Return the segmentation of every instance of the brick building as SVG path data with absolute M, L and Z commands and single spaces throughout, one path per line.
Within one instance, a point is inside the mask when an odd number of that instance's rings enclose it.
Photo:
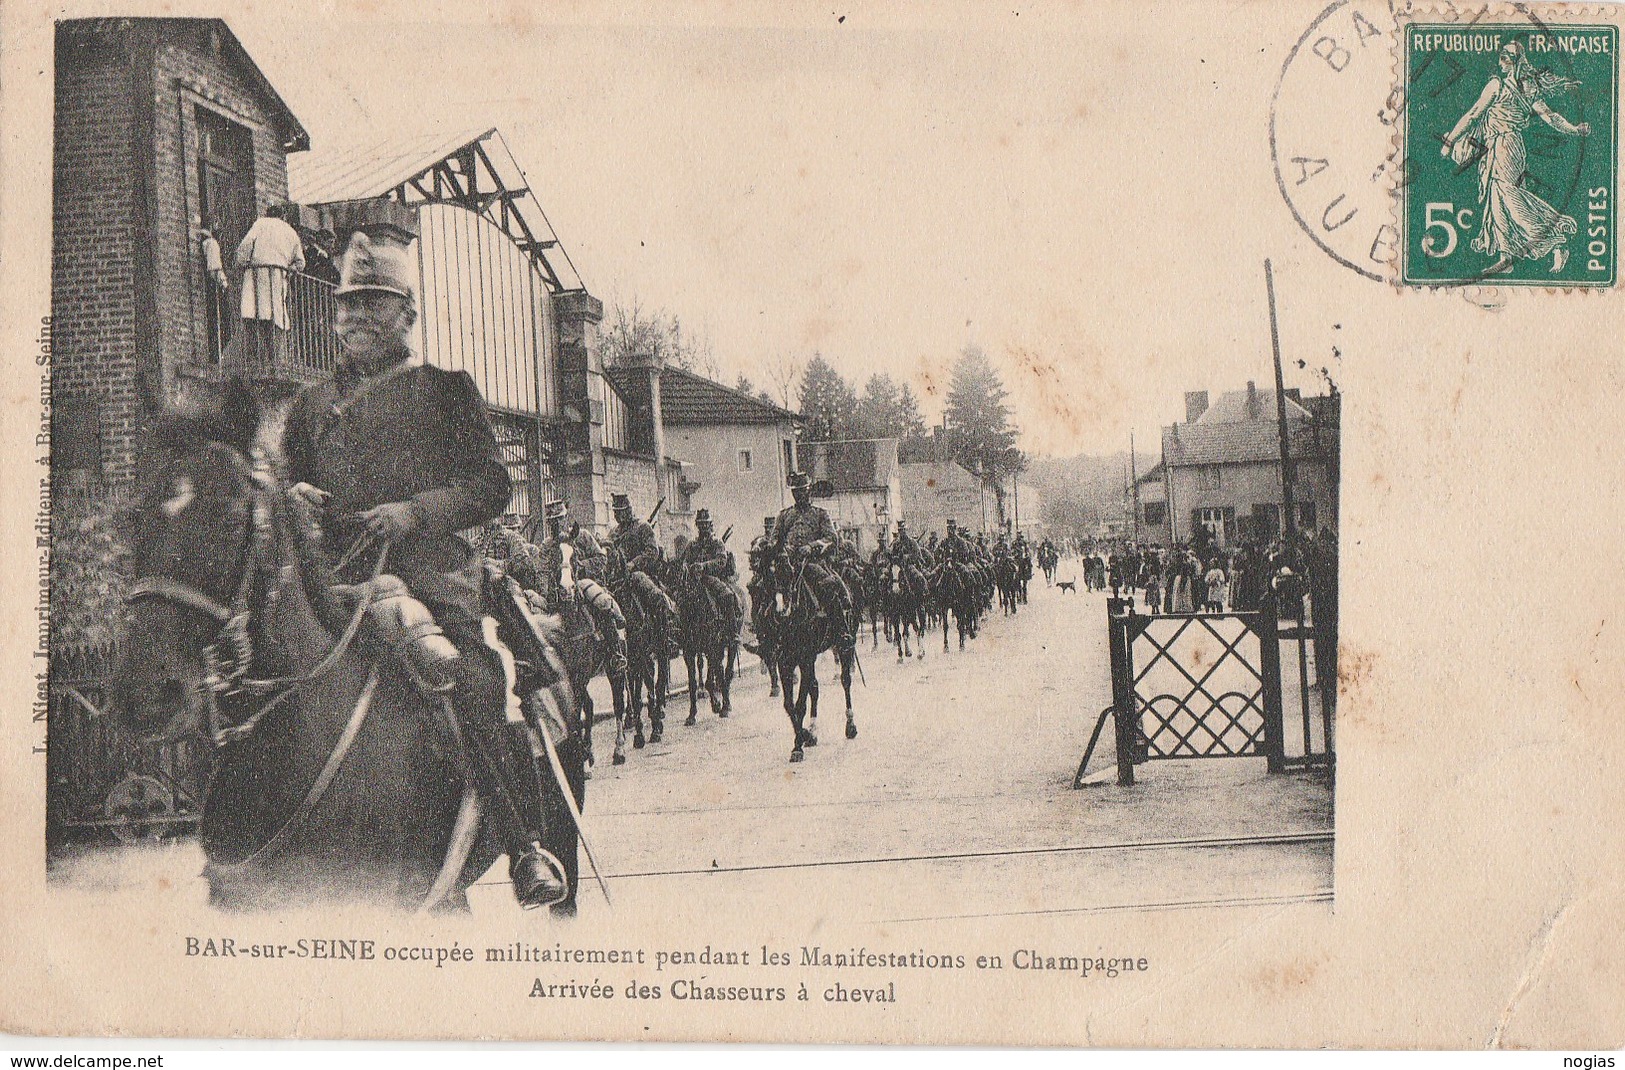
M 143 420 L 192 377 L 211 375 L 219 357 L 212 345 L 209 294 L 198 250 L 196 226 L 206 218 L 216 223 L 227 255 L 263 208 L 287 197 L 286 155 L 308 149 L 308 135 L 221 19 L 100 18 L 57 23 L 53 181 L 53 476 L 69 485 L 118 486 L 130 481 Z

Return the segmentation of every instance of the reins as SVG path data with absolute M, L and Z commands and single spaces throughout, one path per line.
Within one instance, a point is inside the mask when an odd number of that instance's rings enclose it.
M 359 631 L 372 600 L 375 580 L 383 573 L 391 545 L 387 540 L 381 546 L 364 591 L 341 634 L 318 664 L 303 674 L 256 679 L 247 675 L 254 658 L 249 630 L 254 610 L 250 604 L 254 582 L 264 554 L 279 541 L 264 497 L 274 491 L 269 475 L 255 467 L 248 472 L 253 504 L 241 565 L 241 576 L 229 607 L 195 586 L 169 576 L 150 576 L 137 580 L 126 597 L 127 604 L 151 597 L 201 613 L 221 625 L 216 636 L 204 649 L 205 685 L 209 703 L 208 736 L 217 747 L 252 734 L 262 720 L 302 686 L 330 672 L 345 656 Z M 245 720 L 227 724 L 221 713 L 219 700 L 241 694 L 272 696 Z M 367 532 L 358 537 L 340 561 L 342 567 L 375 542 Z M 292 566 L 282 566 L 277 589 L 287 582 Z

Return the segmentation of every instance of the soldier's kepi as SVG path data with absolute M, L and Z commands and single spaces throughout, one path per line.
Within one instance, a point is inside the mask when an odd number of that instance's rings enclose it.
M 305 386 L 292 405 L 285 425 L 283 449 L 296 497 L 319 513 L 326 548 L 336 556 L 367 537 L 389 546 L 388 568 L 431 613 L 444 636 L 414 636 L 417 642 L 438 642 L 443 652 L 438 666 L 453 685 L 452 699 L 470 754 L 484 811 L 507 850 L 516 895 L 526 908 L 562 901 L 568 891 L 562 866 L 540 846 L 542 815 L 530 754 L 521 752 L 505 721 L 505 676 L 498 658 L 484 643 L 480 595 L 484 569 L 473 549 L 454 533 L 483 525 L 505 512 L 511 495 L 510 477 L 499 459 L 484 403 L 470 376 L 412 362 L 408 342 L 416 319 L 415 266 L 404 247 L 357 232 L 345 253 L 336 295 L 340 365 L 333 380 Z
M 822 612 L 838 625 L 844 646 L 854 643 L 855 627 L 851 596 L 843 581 L 818 558 L 834 545 L 838 536 L 831 519 L 826 511 L 812 504 L 810 479 L 804 472 L 790 474 L 788 483 L 795 504 L 781 511 L 775 522 L 769 550 L 771 557 L 779 559 L 800 570 L 811 588 Z

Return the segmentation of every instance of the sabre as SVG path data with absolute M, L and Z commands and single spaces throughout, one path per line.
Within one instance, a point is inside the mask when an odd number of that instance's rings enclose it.
M 587 856 L 594 877 L 609 907 L 613 910 L 613 903 L 585 830 L 582 816 L 550 735 L 545 726 L 535 727 L 535 734 L 541 737 L 552 771 L 560 788 L 560 793 L 575 825 L 584 852 Z
M 656 504 L 647 518 L 646 523 L 653 524 L 656 518 L 663 507 L 666 497 L 661 497 Z

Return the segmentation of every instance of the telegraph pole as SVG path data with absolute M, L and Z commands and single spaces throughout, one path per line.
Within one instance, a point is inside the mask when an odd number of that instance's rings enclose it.
M 1293 487 L 1284 387 L 1284 380 L 1278 328 L 1272 266 L 1267 258 L 1264 263 L 1266 278 L 1276 390 L 1278 431 L 1283 507 L 1285 514 L 1285 533 L 1289 544 L 1296 533 L 1296 519 L 1293 495 Z
M 1137 464 L 1133 431 L 1131 428 L 1131 453 L 1130 462 L 1132 497 L 1133 521 L 1131 528 L 1131 535 L 1134 541 L 1138 541 L 1141 507 L 1138 490 Z

